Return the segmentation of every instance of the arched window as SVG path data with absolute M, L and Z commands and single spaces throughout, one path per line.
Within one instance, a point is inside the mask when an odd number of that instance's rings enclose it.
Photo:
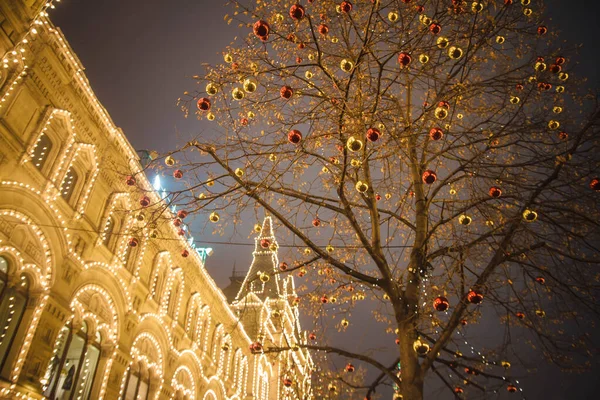
M 66 202 L 70 202 L 76 187 L 79 177 L 77 172 L 74 167 L 70 167 L 67 172 L 61 186 L 60 194 Z
M 53 146 L 51 139 L 45 134 L 41 134 L 37 142 L 32 154 L 32 162 L 41 172 L 48 158 Z
M 3 368 L 24 313 L 28 299 L 29 281 L 25 275 L 21 275 L 21 281 L 17 287 L 8 287 L 8 279 L 9 263 L 7 259 L 0 256 L 0 369 Z
M 45 385 L 44 395 L 53 400 L 63 400 L 75 398 L 85 400 L 89 400 L 100 352 L 101 336 L 97 333 L 94 341 L 88 341 L 88 327 L 85 321 L 76 333 L 71 327 L 69 322 L 62 330 L 56 343 L 52 358 L 48 367 L 45 378 L 47 385 Z
M 128 369 L 125 386 L 121 400 L 148 400 L 150 389 L 149 391 L 150 385 L 151 371 L 144 367 L 142 363 L 136 363 L 131 365 L 129 369 Z

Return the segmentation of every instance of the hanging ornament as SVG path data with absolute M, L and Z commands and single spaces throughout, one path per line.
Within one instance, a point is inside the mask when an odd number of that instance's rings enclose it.
M 353 137 L 349 137 L 346 143 L 346 148 L 352 152 L 356 152 L 360 151 L 363 147 L 363 142 L 360 140 Z
M 168 166 L 173 166 L 175 163 L 175 159 L 171 156 L 167 156 L 165 159 L 165 164 Z
M 200 98 L 197 102 L 197 108 L 201 111 L 207 111 L 210 109 L 211 105 L 210 99 L 203 97 L 204 98 Z
M 218 88 L 215 84 L 211 83 L 208 83 L 205 89 L 207 94 L 212 95 L 216 95 L 218 92 Z
M 441 25 L 437 23 L 431 23 L 429 26 L 429 30 L 432 34 L 436 35 L 440 33 L 442 29 Z
M 413 342 L 413 348 L 416 353 L 420 355 L 424 355 L 428 353 L 430 351 L 430 347 L 428 343 L 421 341 L 419 337 L 418 339 Z
M 523 319 L 525 318 L 525 314 L 522 312 L 516 312 L 515 315 L 518 319 Z
M 299 4 L 295 4 L 290 7 L 289 14 L 291 18 L 297 21 L 298 21 L 304 18 L 305 14 L 305 9 Z
M 429 59 L 429 56 L 425 54 L 421 54 L 420 56 L 419 54 L 419 61 L 421 64 L 425 64 L 428 63 Z
M 181 255 L 182 257 L 187 258 L 189 255 L 189 251 L 187 249 L 183 249 L 185 250 L 182 250 Z
M 312 224 L 315 227 L 319 227 L 321 224 L 321 222 L 319 218 L 317 217 L 313 219 Z
M 455 387 L 454 388 L 454 393 L 459 394 L 460 394 L 464 393 L 464 389 L 462 387 L 458 386 L 457 386 Z
M 433 303 L 434 309 L 441 312 L 445 311 L 449 308 L 449 304 L 448 299 L 442 296 L 440 296 L 435 298 Z
M 139 202 L 142 207 L 146 207 L 150 205 L 150 199 L 149 197 L 144 195 L 144 196 L 141 197 Z
M 400 52 L 398 56 L 398 64 L 399 62 L 401 68 L 409 67 L 407 66 L 412 62 L 412 57 L 406 52 Z
M 283 385 L 288 388 L 292 386 L 293 382 L 291 379 L 287 378 L 283 379 Z
M 429 132 L 429 136 L 431 139 L 432 140 L 436 141 L 442 139 L 443 135 L 443 133 L 442 129 L 438 128 L 431 128 L 431 129 Z
M 320 298 L 320 302 L 323 304 L 325 304 L 329 302 L 328 296 L 324 295 Z
M 540 277 L 536 277 L 535 280 L 538 283 L 542 285 L 544 285 L 546 281 L 544 277 L 538 276 Z
M 345 371 L 349 373 L 351 373 L 355 371 L 355 367 L 352 365 L 354 364 L 348 363 L 345 368 Z
M 514 393 L 517 392 L 517 387 L 512 384 L 509 384 L 507 387 L 507 391 L 510 393 Z
M 350 13 L 352 10 L 353 6 L 351 2 L 347 1 L 344 1 L 339 5 L 341 12 L 346 13 Z
M 547 27 L 542 25 L 537 28 L 537 32 L 539 35 L 543 35 L 547 33 L 548 31 Z
M 282 271 L 286 271 L 288 268 L 288 264 L 285 262 L 280 262 L 279 267 L 280 270 Z
M 233 89 L 232 93 L 232 97 L 233 99 L 238 101 L 242 100 L 245 96 L 245 95 L 244 91 L 237 87 Z
M 139 243 L 138 239 L 136 238 L 130 238 L 128 242 L 128 245 L 131 247 L 137 247 Z
M 535 311 L 535 312 L 537 316 L 542 318 L 545 317 L 546 314 L 544 310 L 539 309 Z
M 427 170 L 423 172 L 422 177 L 422 181 L 426 184 L 432 184 L 436 181 L 437 177 L 436 173 L 434 171 L 430 170 Z
M 534 222 L 537 218 L 538 216 L 536 212 L 528 209 L 526 209 L 523 213 L 522 215 L 524 220 L 527 222 Z
M 188 215 L 188 212 L 185 210 L 179 210 L 177 213 L 177 217 L 181 219 L 181 220 L 185 219 Z
M 218 222 L 220 218 L 219 214 L 216 212 L 212 212 L 209 216 L 209 220 L 214 223 Z
M 326 246 L 326 250 L 328 253 L 332 253 L 335 250 L 333 246 L 329 245 Z
M 590 180 L 589 187 L 593 190 L 598 192 L 599 190 L 600 192 L 600 178 L 597 177 Z
M 178 169 L 173 172 L 173 177 L 176 179 L 181 179 L 183 176 L 183 172 L 180 170 Z
M 262 20 L 258 20 L 260 21 L 255 22 L 253 26 L 253 31 L 255 35 L 263 41 L 269 40 L 268 39 L 268 38 L 270 31 L 270 27 L 268 23 Z
M 376 128 L 369 128 L 367 131 L 366 136 L 369 141 L 373 142 L 377 141 L 380 137 L 381 136 L 381 132 Z
M 299 144 L 302 139 L 302 135 L 300 131 L 296 130 L 291 130 L 288 134 L 288 141 L 294 144 Z
M 502 195 L 502 191 L 499 187 L 495 186 L 492 186 L 489 190 L 489 195 L 494 198 L 497 198 L 501 196 Z
M 445 37 L 439 37 L 436 41 L 438 48 L 442 49 L 446 48 L 449 44 L 449 40 Z
M 470 303 L 475 304 L 479 304 L 482 302 L 484 297 L 482 293 L 478 291 L 472 290 L 470 290 L 467 295 L 467 299 Z
M 511 363 L 507 361 L 501 361 L 501 366 L 506 369 L 509 369 L 511 367 Z
M 340 67 L 343 71 L 348 72 L 352 71 L 354 65 L 352 61 L 345 59 L 343 59 L 340 63 Z
M 459 220 L 458 218 L 460 224 L 466 226 L 470 225 L 472 221 L 472 219 L 470 216 L 463 214 L 459 216 Z
M 240 168 L 236 168 L 236 170 L 234 172 L 237 177 L 242 177 L 244 174 L 244 170 Z
M 358 181 L 355 186 L 356 190 L 360 193 L 365 193 L 368 189 L 368 184 L 361 181 Z
M 283 86 L 280 90 L 280 96 L 284 99 L 288 100 L 289 99 L 293 96 L 293 92 L 294 93 L 292 88 L 288 86 Z
M 390 22 L 394 23 L 395 22 L 399 19 L 399 16 L 397 12 L 395 11 L 390 11 L 388 14 L 388 18 Z
M 329 29 L 327 25 L 325 24 L 320 24 L 318 28 L 318 31 L 321 35 L 325 36 L 329 33 Z
M 310 333 L 308 336 L 309 340 L 313 340 L 312 341 L 316 340 L 317 337 L 315 333 Z
M 340 323 L 343 328 L 344 326 L 344 328 L 349 326 L 349 321 L 345 318 L 343 319 L 342 319 Z
M 136 184 L 136 180 L 134 176 L 127 176 L 126 181 L 125 181 L 128 186 L 134 186 Z
M 243 83 L 243 87 L 244 91 L 248 93 L 252 93 L 256 91 L 257 87 L 257 84 L 255 80 L 251 78 L 247 78 Z
M 266 273 L 261 272 L 260 274 L 259 272 L 259 278 L 261 282 L 265 283 L 269 281 L 270 279 L 270 275 Z
M 177 227 L 181 226 L 183 222 L 182 221 L 180 218 L 176 218 L 173 220 L 173 224 L 176 228 Z

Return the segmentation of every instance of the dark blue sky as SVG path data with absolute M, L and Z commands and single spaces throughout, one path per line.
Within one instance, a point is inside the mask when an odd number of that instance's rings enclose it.
M 99 1 L 79 0 L 63 0 L 49 16 L 60 27 L 82 62 L 93 89 L 117 125 L 121 127 L 136 149 L 152 149 L 166 152 L 206 128 L 194 119 L 186 120 L 176 105 L 177 98 L 186 90 L 193 90 L 195 84 L 191 76 L 201 72 L 201 63 L 216 63 L 222 60 L 221 50 L 232 41 L 236 34 L 236 28 L 225 23 L 222 17 L 229 11 L 222 0 L 103 0 Z M 588 77 L 591 88 L 600 88 L 600 74 L 598 70 L 600 43 L 598 32 L 598 3 L 587 0 L 547 1 L 548 25 L 551 29 L 561 29 L 563 36 L 570 44 L 583 44 L 575 72 Z M 590 393 L 600 393 L 599 381 L 589 374 L 583 376 L 563 375 L 551 368 L 544 368 L 532 377 L 522 379 L 527 399 L 595 398 Z M 234 261 L 239 269 L 247 269 L 251 260 L 252 245 L 251 240 L 241 236 L 237 242 L 247 242 L 249 246 L 210 245 L 216 250 L 206 266 L 220 286 L 226 285 Z M 196 238 L 205 241 L 226 240 L 208 235 Z

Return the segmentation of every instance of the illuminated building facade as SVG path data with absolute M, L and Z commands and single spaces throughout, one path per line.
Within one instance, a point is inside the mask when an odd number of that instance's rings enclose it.
M 273 276 L 267 281 L 252 268 L 234 302 L 231 306 L 205 269 L 206 249 L 196 249 L 172 222 L 177 212 L 165 206 L 159 188 L 154 188 L 144 175 L 136 152 L 96 98 L 78 60 L 60 31 L 51 24 L 45 11 L 53 4 L 36 0 L 0 1 L 0 102 L 0 398 L 103 399 L 310 399 L 310 373 L 313 364 L 308 353 L 296 347 L 304 338 L 300 333 L 293 281 Z M 272 259 L 270 274 L 276 269 L 277 248 L 269 217 L 255 251 L 255 260 Z M 265 250 L 258 247 L 265 237 L 274 245 Z M 156 223 L 149 216 L 159 214 L 168 223 Z M 285 350 L 269 352 L 269 347 L 280 347 Z

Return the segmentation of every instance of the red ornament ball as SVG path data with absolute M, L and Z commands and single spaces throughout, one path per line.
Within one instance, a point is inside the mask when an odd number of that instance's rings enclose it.
M 432 128 L 429 132 L 430 139 L 436 141 L 442 139 L 443 135 L 443 133 L 442 129 L 438 128 Z
M 543 35 L 547 33 L 548 32 L 548 28 L 546 26 L 542 25 L 541 25 L 537 28 L 537 32 L 539 35 Z
M 188 215 L 188 212 L 185 210 L 179 210 L 177 213 L 177 217 L 181 219 L 185 219 Z
M 254 34 L 262 40 L 264 41 L 268 39 L 268 36 L 270 32 L 270 27 L 268 23 L 262 20 L 258 20 L 253 26 L 253 30 Z
M 596 177 L 597 178 L 594 178 L 590 181 L 589 186 L 592 190 L 596 191 L 600 191 L 600 178 Z
M 423 13 L 425 8 L 424 7 L 423 5 L 418 5 L 414 8 L 416 8 L 416 12 L 419 13 Z
M 285 262 L 280 262 L 279 267 L 280 270 L 282 271 L 286 271 L 288 268 L 288 264 Z
M 523 312 L 516 312 L 515 316 L 520 319 L 524 319 L 525 315 Z
M 559 139 L 564 141 L 568 139 L 568 133 L 564 132 L 560 132 L 558 135 Z
M 401 68 L 405 68 L 406 67 L 411 63 L 412 59 L 412 57 L 406 52 L 401 52 L 398 56 L 398 63 L 400 64 Z
M 561 72 L 562 68 L 560 65 L 556 64 L 552 64 L 549 69 L 550 71 L 551 72 L 556 74 L 557 73 Z
M 181 226 L 182 222 L 182 220 L 178 218 L 176 218 L 173 220 L 173 224 L 176 228 L 177 227 Z
M 524 89 L 524 86 L 522 84 L 517 84 L 515 87 L 517 88 L 515 89 L 520 91 Z
M 128 242 L 128 244 L 130 247 L 134 247 L 138 246 L 139 242 L 137 238 L 130 238 Z
M 440 311 L 441 312 L 445 311 L 449 308 L 449 304 L 448 299 L 442 296 L 439 296 L 434 299 L 433 305 L 436 311 Z
M 429 27 L 430 32 L 435 35 L 440 33 L 442 29 L 441 25 L 437 23 L 431 23 Z
M 502 195 L 502 191 L 499 187 L 495 186 L 492 186 L 489 190 L 489 195 L 494 198 L 497 198 L 501 196 Z
M 201 111 L 207 111 L 210 109 L 211 105 L 210 99 L 203 97 L 204 98 L 200 98 L 197 102 L 197 108 Z
M 142 207 L 146 207 L 150 205 L 150 198 L 147 196 L 142 196 L 139 202 Z
M 289 99 L 293 96 L 293 92 L 294 93 L 292 88 L 288 86 L 283 86 L 280 90 L 280 96 L 284 99 Z
M 478 292 L 479 291 L 470 290 L 467 295 L 467 299 L 470 303 L 475 304 L 480 304 L 483 300 L 484 297 L 482 293 Z
M 329 301 L 327 296 L 325 295 L 323 295 L 320 300 L 321 302 L 321 303 L 325 304 L 329 302 L 327 301 Z
M 464 392 L 464 391 L 462 387 L 456 386 L 454 389 L 454 393 L 459 394 L 465 393 Z
M 321 222 L 319 218 L 314 218 L 312 222 L 312 225 L 315 227 L 319 227 L 321 224 Z
M 507 386 L 507 390 L 509 393 L 513 393 L 517 392 L 518 389 L 517 388 L 515 385 L 510 384 Z
M 308 336 L 309 340 L 314 340 L 312 341 L 316 340 L 317 337 L 315 333 L 310 333 Z
M 380 137 L 381 136 L 381 132 L 376 128 L 369 128 L 367 131 L 366 136 L 369 141 L 373 142 L 377 141 Z
M 375 197 L 376 200 L 379 201 L 381 200 L 381 196 L 380 194 L 376 194 Z
M 427 184 L 432 184 L 436 181 L 437 177 L 436 173 L 434 171 L 430 170 L 427 170 L 423 172 L 422 177 L 423 182 Z
M 178 235 L 180 236 L 184 236 L 185 234 L 185 230 L 183 229 L 179 229 L 178 231 Z
M 271 243 L 269 239 L 261 239 L 260 243 L 261 247 L 266 249 L 267 248 L 269 247 Z
M 559 65 L 563 65 L 566 61 L 565 57 L 559 56 L 558 56 L 555 61 L 555 64 Z
M 538 283 L 542 285 L 544 285 L 546 281 L 544 277 L 538 276 L 540 277 L 536 277 L 535 280 Z
M 187 249 L 183 249 L 185 250 L 182 250 L 181 255 L 182 257 L 187 258 L 189 255 L 189 251 Z
M 322 35 L 324 36 L 328 34 L 329 33 L 329 29 L 327 25 L 325 24 L 320 24 L 318 28 L 318 32 Z
M 352 11 L 353 6 L 351 2 L 347 1 L 344 1 L 340 4 L 340 8 L 343 13 L 348 13 L 351 11 Z
M 443 109 L 449 110 L 450 106 L 449 102 L 445 101 L 441 101 L 438 103 L 438 107 L 445 108 Z
M 183 176 L 183 171 L 182 171 L 178 169 L 173 172 L 173 177 L 176 179 L 181 179 Z
M 304 18 L 305 14 L 305 9 L 299 4 L 295 4 L 290 7 L 289 14 L 291 18 L 298 21 Z
M 127 176 L 126 180 L 126 184 L 129 186 L 134 186 L 136 184 L 136 180 L 135 177 L 131 176 Z
M 286 377 L 283 381 L 283 385 L 286 387 L 291 387 L 293 383 L 291 379 L 287 378 Z
M 302 135 L 300 131 L 296 130 L 291 130 L 288 134 L 288 141 L 294 144 L 298 144 L 302 139 Z
M 355 371 L 355 367 L 350 363 L 348 363 L 345 368 L 346 372 L 347 372 L 351 373 Z
M 464 326 L 468 324 L 468 321 L 466 319 L 462 319 L 460 322 L 462 326 L 463 325 Z

